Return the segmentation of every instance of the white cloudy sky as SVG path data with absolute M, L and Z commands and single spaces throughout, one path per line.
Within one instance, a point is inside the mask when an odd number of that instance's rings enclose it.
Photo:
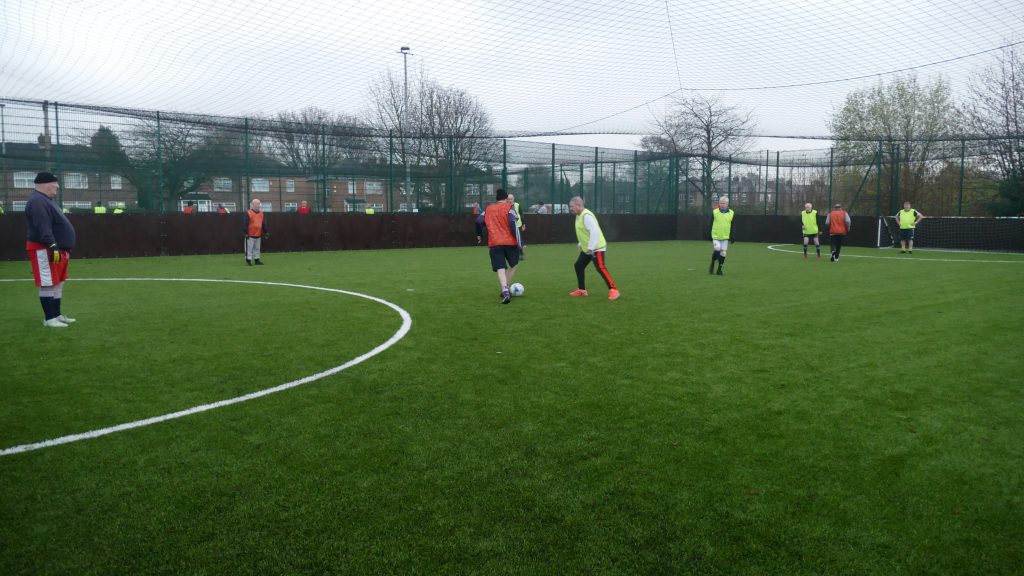
M 402 70 L 401 46 L 411 46 L 410 68 L 422 67 L 440 83 L 461 88 L 480 98 L 501 131 L 646 132 L 651 115 L 663 111 L 667 95 L 694 90 L 720 94 L 726 101 L 754 111 L 761 134 L 827 135 L 827 119 L 849 91 L 877 82 L 880 74 L 914 67 L 922 79 L 941 73 L 960 91 L 973 71 L 989 63 L 997 46 L 1024 41 L 1024 0 L 601 0 L 378 0 L 374 1 L 256 0 L 4 0 L 0 5 L 0 97 L 235 115 L 303 108 L 309 105 L 355 114 L 367 107 L 367 85 L 383 72 Z M 586 143 L 625 143 L 635 137 L 590 137 Z

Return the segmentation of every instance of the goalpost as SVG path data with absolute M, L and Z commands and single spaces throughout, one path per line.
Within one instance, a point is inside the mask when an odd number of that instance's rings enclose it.
M 1024 218 L 1016 217 L 983 218 L 975 217 L 926 217 L 915 228 L 914 248 L 928 250 L 1003 252 L 1024 252 Z M 876 248 L 899 248 L 899 225 L 892 216 L 878 217 L 876 239 Z

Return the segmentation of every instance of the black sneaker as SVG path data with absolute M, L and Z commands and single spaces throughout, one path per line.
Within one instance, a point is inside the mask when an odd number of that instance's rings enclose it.
M 249 267 L 250 266 L 252 265 L 252 261 L 250 259 L 246 259 L 246 263 Z
M 906 253 L 906 251 L 904 250 L 900 250 L 901 255 L 902 254 Z
M 907 252 L 910 254 L 913 254 L 913 251 L 911 250 Z
M 506 304 L 510 303 L 511 299 L 511 295 L 509 291 L 506 290 L 502 291 L 501 296 L 502 304 Z
M 255 261 L 255 265 L 263 265 L 263 264 L 260 259 L 256 259 Z
M 722 268 L 719 268 L 716 274 L 722 276 L 720 275 L 724 275 Z
M 714 274 L 714 262 L 712 262 L 709 268 L 709 274 Z

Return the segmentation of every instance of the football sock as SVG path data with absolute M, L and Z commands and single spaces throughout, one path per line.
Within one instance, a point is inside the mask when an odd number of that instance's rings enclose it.
M 821 251 L 820 246 L 816 246 L 816 252 L 817 256 L 819 256 L 821 255 Z
M 53 298 L 51 297 L 43 297 L 39 297 L 44 314 L 44 319 L 49 320 L 55 317 L 60 314 L 54 313 Z

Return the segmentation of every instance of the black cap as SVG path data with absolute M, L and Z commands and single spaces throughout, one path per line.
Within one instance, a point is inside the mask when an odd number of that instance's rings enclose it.
M 53 173 L 47 172 L 41 172 L 37 174 L 34 180 L 34 183 L 39 184 L 54 182 L 58 182 L 58 178 Z
M 504 200 L 508 198 L 508 194 L 504 189 L 500 188 L 496 191 L 496 201 L 500 201 Z

